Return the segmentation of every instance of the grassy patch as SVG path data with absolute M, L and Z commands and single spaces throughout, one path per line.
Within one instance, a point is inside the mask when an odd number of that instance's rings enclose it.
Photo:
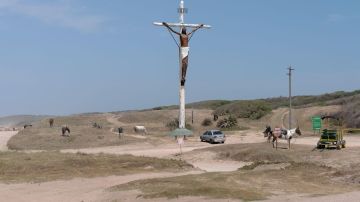
M 258 143 L 256 144 L 244 144 L 228 145 L 211 148 L 202 149 L 205 150 L 212 151 L 217 153 L 220 159 L 226 158 L 237 161 L 248 162 L 269 162 L 273 163 L 290 162 L 297 162 L 301 161 L 304 154 L 310 155 L 312 147 L 300 146 L 296 145 L 296 147 L 290 150 L 286 149 L 282 149 L 280 145 L 278 150 L 274 149 L 271 144 L 267 143 Z
M 292 194 L 331 194 L 340 193 L 345 191 L 349 191 L 350 187 L 341 182 L 336 182 L 332 180 L 333 169 L 328 167 L 309 163 L 297 163 L 293 162 L 291 165 L 281 170 L 253 171 L 255 170 L 240 170 L 235 172 L 225 173 L 208 173 L 197 175 L 191 175 L 178 177 L 144 180 L 136 181 L 125 184 L 112 187 L 110 191 L 140 190 L 143 193 L 137 197 L 150 198 L 174 198 L 186 196 L 206 197 L 218 199 L 239 199 L 247 201 L 256 200 L 261 200 L 272 195 L 276 195 L 280 192 L 284 192 Z
M 45 119 L 36 123 L 31 127 L 21 131 L 9 140 L 8 145 L 9 148 L 15 150 L 57 150 L 61 149 L 84 148 L 90 147 L 111 146 L 120 145 L 137 140 L 130 138 L 123 140 L 119 140 L 118 136 L 110 132 L 110 124 L 103 115 L 75 115 L 74 116 L 58 117 L 54 118 L 54 125 L 51 129 L 49 126 L 49 120 Z M 70 137 L 63 137 L 61 130 L 62 125 L 68 125 L 71 132 Z M 96 123 L 102 126 L 103 129 L 93 128 L 92 124 Z
M 121 139 L 120 140 L 117 134 L 111 133 L 109 129 L 99 129 L 88 126 L 81 125 L 79 126 L 71 125 L 73 126 L 69 126 L 71 131 L 70 137 L 65 137 L 61 136 L 61 128 L 37 127 L 29 128 L 21 131 L 16 135 L 11 138 L 8 143 L 8 148 L 15 150 L 57 150 L 64 149 L 87 148 L 92 147 L 113 146 L 145 141 L 140 139 L 126 136 Z
M 247 200 L 256 200 L 265 199 L 265 195 L 263 195 L 261 191 L 255 188 L 251 190 L 237 184 L 235 180 L 230 178 L 234 175 L 220 174 L 215 173 L 211 174 L 190 175 L 179 177 L 171 177 L 173 178 L 142 180 L 133 182 L 123 185 L 116 186 L 111 188 L 110 191 L 140 190 L 144 193 L 138 197 L 147 198 L 161 198 L 165 197 L 170 199 L 185 196 L 203 196 L 220 199 L 221 198 L 233 198 Z
M 116 175 L 120 175 L 131 174 L 141 172 L 172 171 L 173 172 L 192 169 L 192 166 L 182 161 L 161 159 L 145 157 L 136 157 L 129 155 L 120 155 L 122 156 L 100 154 L 98 155 L 92 155 L 80 153 L 74 154 L 65 154 L 57 152 L 26 153 L 18 152 L 8 152 L 4 153 L 0 153 L 0 181 L 8 182 L 12 183 L 17 182 L 39 182 L 56 180 L 61 179 L 69 179 L 77 177 L 85 177 L 83 178 Z

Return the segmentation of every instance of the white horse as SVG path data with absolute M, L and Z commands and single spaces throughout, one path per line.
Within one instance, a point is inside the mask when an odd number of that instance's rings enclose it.
M 272 139 L 273 147 L 274 148 L 276 147 L 277 150 L 277 145 L 278 139 L 280 139 L 287 140 L 288 144 L 288 149 L 292 148 L 291 147 L 290 144 L 291 140 L 295 135 L 295 134 L 299 135 L 303 135 L 302 134 L 300 130 L 299 125 L 298 127 L 293 129 L 287 130 L 285 129 L 275 128 L 272 134 L 273 140 Z
M 144 135 L 147 135 L 147 128 L 146 130 L 145 126 L 135 126 L 134 129 L 135 133 L 140 133 Z

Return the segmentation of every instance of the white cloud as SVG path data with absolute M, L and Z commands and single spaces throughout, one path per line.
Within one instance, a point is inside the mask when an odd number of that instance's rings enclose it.
M 68 2 L 70 1 L 63 1 L 51 4 L 30 4 L 23 1 L 17 0 L 0 0 L 0 11 L 3 11 L 15 14 L 34 18 L 39 20 L 45 23 L 53 25 L 58 25 L 75 29 L 82 31 L 93 31 L 99 29 L 106 20 L 104 17 L 96 15 L 89 15 L 80 13 L 79 10 L 73 9 Z

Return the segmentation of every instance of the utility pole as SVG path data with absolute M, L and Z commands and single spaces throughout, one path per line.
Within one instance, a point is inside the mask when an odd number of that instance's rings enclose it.
M 166 27 L 176 42 L 179 48 L 180 70 L 179 76 L 180 78 L 179 101 L 179 129 L 185 129 L 185 87 L 186 73 L 188 65 L 189 47 L 188 43 L 195 32 L 200 29 L 205 28 L 211 28 L 211 26 L 202 24 L 186 24 L 184 19 L 186 14 L 188 10 L 184 5 L 184 0 L 180 0 L 180 5 L 178 9 L 179 17 L 179 23 L 154 22 L 154 25 Z M 174 38 L 173 34 L 178 35 L 179 37 L 179 42 Z M 190 28 L 192 31 L 187 32 L 186 28 Z
M 192 124 L 194 124 L 194 111 L 192 106 Z
M 292 127 L 291 121 L 292 115 L 292 71 L 296 69 L 293 69 L 291 66 L 291 65 L 287 68 L 288 70 L 289 71 L 287 75 L 289 76 L 289 124 L 288 126 L 290 130 Z

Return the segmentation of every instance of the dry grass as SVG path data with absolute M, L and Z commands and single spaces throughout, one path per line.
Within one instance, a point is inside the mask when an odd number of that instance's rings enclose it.
M 105 116 L 99 115 L 86 115 L 80 116 L 61 117 L 55 118 L 55 126 L 52 128 L 49 127 L 47 119 L 43 120 L 32 127 L 21 131 L 9 140 L 8 145 L 9 148 L 15 150 L 50 150 L 71 149 L 97 147 L 122 145 L 139 142 L 144 140 L 127 136 L 121 139 L 118 138 L 117 134 L 112 133 L 110 129 L 112 125 L 106 121 Z M 70 137 L 65 137 L 61 136 L 61 125 L 68 125 L 71 131 Z M 92 128 L 92 122 L 102 125 L 102 129 Z
M 360 128 L 360 96 L 356 97 L 353 98 L 355 99 L 348 101 L 350 102 L 345 103 L 341 110 L 336 114 L 342 118 L 346 126 L 350 128 Z
M 98 154 L 100 155 L 92 155 L 80 153 L 74 154 L 65 154 L 57 152 L 25 153 L 19 152 L 8 152 L 4 153 L 0 153 L 0 181 L 9 183 L 26 182 L 39 182 L 56 180 L 61 179 L 69 179 L 77 177 L 81 177 L 86 178 L 103 176 L 132 174 L 142 172 L 151 172 L 164 171 L 177 172 L 192 169 L 192 166 L 183 161 L 162 159 L 143 157 L 136 157 L 129 155 L 120 155 L 122 156 Z
M 347 148 L 343 150 L 319 150 L 312 146 L 300 145 L 293 145 L 290 150 L 284 148 L 288 146 L 285 143 L 279 144 L 278 150 L 274 149 L 270 143 L 255 143 L 253 144 L 245 144 L 223 145 L 216 147 L 202 149 L 193 151 L 198 153 L 205 152 L 214 152 L 217 154 L 217 158 L 224 160 L 228 159 L 241 162 L 280 163 L 299 163 L 310 162 L 319 165 L 319 166 L 324 165 L 336 168 L 347 169 L 351 169 L 354 164 L 360 165 L 360 158 L 358 158 L 360 151 L 356 148 Z
M 168 141 L 170 131 L 166 124 L 170 121 L 174 120 L 178 115 L 178 109 L 170 110 L 158 110 L 136 111 L 122 112 L 116 113 L 115 120 L 111 122 L 117 122 L 118 125 L 124 128 L 126 134 L 130 133 L 134 133 L 134 126 L 138 125 L 142 125 L 146 127 L 148 133 L 146 141 L 154 145 L 161 144 Z M 195 136 L 198 136 L 203 133 L 206 129 L 211 127 L 203 127 L 201 124 L 204 118 L 211 118 L 212 110 L 194 110 L 194 121 L 193 125 L 191 120 L 192 110 L 187 109 L 186 114 L 186 119 L 187 125 L 190 124 L 192 130 Z
M 55 117 L 55 128 L 49 128 L 48 119 L 43 120 L 36 124 L 35 123 L 33 128 L 29 128 L 21 132 L 10 140 L 8 144 L 9 148 L 23 150 L 23 149 L 50 150 L 97 147 L 106 146 L 112 146 L 135 143 L 141 141 L 150 141 L 150 143 L 161 143 L 169 132 L 165 125 L 170 120 L 177 117 L 178 110 L 152 110 L 150 111 L 124 112 L 117 114 L 118 125 L 106 121 L 109 115 L 103 114 L 87 115 L 83 115 L 64 117 Z M 287 112 L 287 109 L 279 109 L 272 112 L 272 115 L 267 116 L 258 121 L 253 121 L 245 119 L 238 119 L 239 125 L 244 127 L 235 128 L 235 130 L 245 130 L 249 128 L 263 130 L 265 125 L 270 124 L 273 126 L 281 124 L 282 115 Z M 302 130 L 311 130 L 311 124 L 310 117 L 317 114 L 331 111 L 335 111 L 340 108 L 336 106 L 323 107 L 299 109 L 294 110 L 294 115 L 296 113 Z M 214 129 L 215 125 L 203 127 L 201 122 L 206 118 L 212 119 L 212 110 L 194 110 L 194 122 L 191 126 L 195 136 L 202 134 L 205 130 Z M 137 139 L 130 136 L 126 136 L 126 134 L 133 134 L 133 127 L 136 125 L 145 125 L 148 131 L 150 139 Z M 119 140 L 115 133 L 110 132 L 110 128 L 116 128 L 122 126 L 125 130 L 125 139 Z M 71 130 L 71 137 L 67 138 L 61 137 L 60 125 L 69 125 Z M 103 129 L 92 128 L 93 121 L 103 126 Z M 187 123 L 191 123 L 191 110 L 187 110 Z
M 290 150 L 280 148 L 276 151 L 269 143 L 260 143 L 258 144 L 248 144 L 226 145 L 192 151 L 193 155 L 201 155 L 201 152 L 207 152 L 209 151 L 217 153 L 217 158 L 224 160 L 229 159 L 237 161 L 242 161 L 253 162 L 253 164 L 234 172 L 220 173 L 208 173 L 197 175 L 191 175 L 179 177 L 145 180 L 141 180 L 113 187 L 109 190 L 116 192 L 118 191 L 139 190 L 143 193 L 137 197 L 150 198 L 174 198 L 188 196 L 199 196 L 217 199 L 239 199 L 247 201 L 265 199 L 273 195 L 292 194 L 302 194 L 310 196 L 342 193 L 352 191 L 359 190 L 360 184 L 359 169 L 353 169 L 360 165 L 360 160 L 358 157 L 360 153 L 357 148 L 338 151 L 336 150 L 315 150 L 310 146 L 306 146 L 296 145 Z
M 118 121 L 122 123 L 124 127 L 128 130 L 132 130 L 135 125 L 144 125 L 147 129 L 150 134 L 156 136 L 160 133 L 165 133 L 170 131 L 166 126 L 167 123 L 177 118 L 178 116 L 178 109 L 172 110 L 155 110 L 145 111 L 127 112 L 119 113 L 118 116 L 119 116 Z M 191 125 L 192 130 L 196 133 L 200 133 L 205 130 L 215 126 L 210 126 L 206 127 L 202 126 L 202 121 L 206 118 L 212 119 L 213 115 L 212 114 L 213 110 L 202 110 L 198 109 L 194 110 L 194 123 L 192 123 L 192 109 L 187 109 L 186 112 L 186 123 Z
M 10 139 L 8 143 L 8 148 L 15 150 L 56 150 L 65 149 L 88 148 L 93 147 L 112 146 L 121 145 L 138 142 L 143 140 L 131 137 L 126 136 L 120 140 L 117 135 L 105 129 L 100 129 L 92 128 L 88 126 L 70 126 L 71 132 L 71 137 L 65 137 L 61 136 L 61 131 L 57 128 L 30 128 L 22 131 Z
M 53 128 L 49 127 L 48 118 L 34 124 L 32 128 L 28 128 L 22 131 L 8 142 L 8 148 L 15 150 L 49 150 L 72 149 L 122 145 L 142 142 L 146 141 L 152 144 L 159 144 L 165 140 L 169 132 L 165 125 L 172 118 L 177 117 L 178 110 L 163 110 L 159 111 L 148 111 L 124 112 L 117 114 L 118 122 L 108 122 L 109 114 L 95 114 L 79 115 L 64 117 L 56 117 Z M 201 123 L 204 118 L 212 117 L 212 110 L 194 110 L 194 123 L 192 126 L 195 136 L 201 133 L 208 128 L 201 126 Z M 134 135 L 133 127 L 137 125 L 143 125 L 147 128 L 148 134 L 148 139 L 135 138 L 130 135 Z M 71 132 L 71 137 L 61 137 L 61 125 L 69 125 Z M 125 138 L 119 139 L 117 135 L 112 132 L 117 127 L 124 127 Z M 91 126 L 95 122 L 103 126 L 103 129 L 96 129 Z M 191 110 L 187 110 L 187 121 L 191 124 Z
M 312 155 L 316 155 L 316 151 L 312 151 L 313 147 L 309 146 L 305 146 L 293 145 L 293 149 L 290 150 L 282 148 L 285 144 L 278 147 L 278 150 L 274 149 L 271 144 L 267 143 L 259 143 L 255 144 L 244 144 L 228 145 L 210 148 L 202 149 L 205 151 L 212 151 L 217 153 L 219 158 L 223 159 L 226 158 L 237 161 L 246 162 L 270 162 L 274 163 L 289 162 L 298 162 L 303 161 L 304 156 Z
M 247 201 L 266 199 L 269 196 L 278 194 L 282 192 L 289 194 L 306 194 L 310 195 L 319 194 L 334 194 L 352 190 L 354 187 L 348 186 L 341 182 L 336 182 L 332 180 L 334 169 L 327 167 L 309 163 L 293 163 L 288 167 L 281 170 L 255 171 L 257 170 L 240 170 L 235 172 L 225 173 L 209 173 L 198 175 L 190 175 L 186 176 L 161 179 L 141 180 L 122 185 L 119 185 L 111 188 L 110 191 L 140 190 L 143 193 L 137 197 L 152 198 L 174 198 L 186 196 L 200 196 L 218 199 L 239 199 Z
M 257 200 L 266 198 L 261 192 L 261 191 L 255 188 L 251 190 L 237 184 L 234 177 L 227 174 L 214 173 L 214 174 L 189 175 L 185 176 L 168 178 L 162 179 L 164 178 L 145 180 L 141 180 L 122 185 L 115 186 L 108 190 L 113 191 L 140 190 L 144 193 L 137 197 L 150 198 L 163 198 L 165 197 L 171 199 L 186 196 L 202 196 L 219 199 L 222 198 L 234 198 L 246 200 Z
M 92 114 L 89 114 L 85 115 L 78 115 L 59 117 L 55 117 L 54 120 L 54 127 L 60 127 L 64 125 L 75 126 L 92 126 L 92 123 L 96 122 L 105 128 L 109 129 L 110 123 L 108 122 L 107 121 L 105 116 L 101 114 L 97 114 L 91 115 Z M 34 125 L 37 127 L 42 128 L 48 128 L 49 126 L 49 119 L 44 119 Z

